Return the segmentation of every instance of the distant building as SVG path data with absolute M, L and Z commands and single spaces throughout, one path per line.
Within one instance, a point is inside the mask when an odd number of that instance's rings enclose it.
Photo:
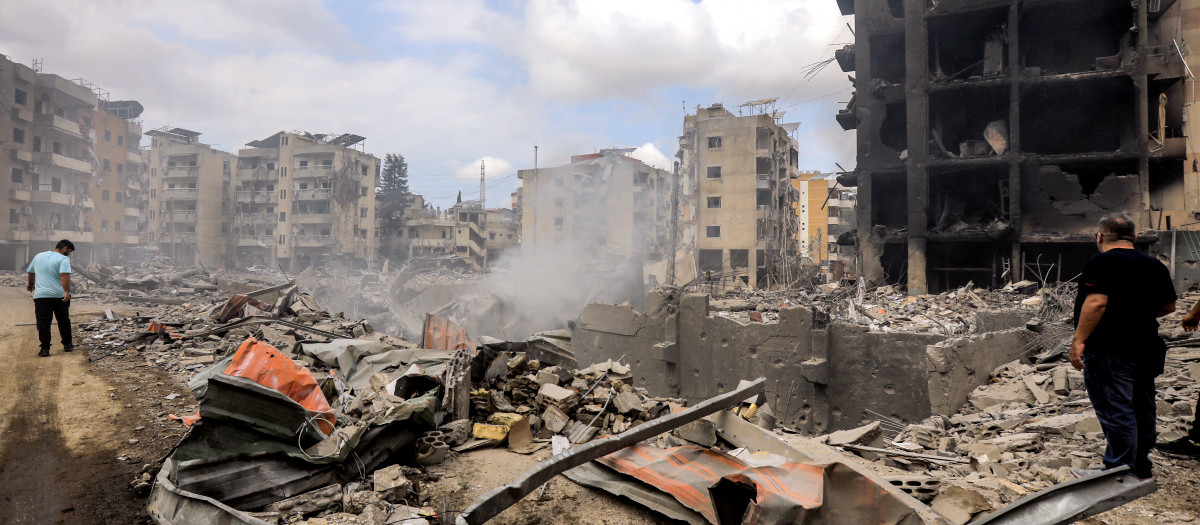
M 235 189 L 237 242 L 235 259 L 239 265 L 258 264 L 281 265 L 287 268 L 300 269 L 332 259 L 351 260 L 373 260 L 377 256 L 375 208 L 375 191 L 380 163 L 378 158 L 360 149 L 363 137 L 351 134 L 333 136 L 305 133 L 279 132 L 267 138 L 247 143 L 248 148 L 240 150 Z
M 728 285 L 761 288 L 790 283 L 797 275 L 799 260 L 796 253 L 795 240 L 799 225 L 794 206 L 800 196 L 790 182 L 797 176 L 798 151 L 796 141 L 787 134 L 791 126 L 778 124 L 773 106 L 774 99 L 746 103 L 740 108 L 750 112 L 745 116 L 735 115 L 719 104 L 697 109 L 695 114 L 686 116 L 678 156 L 682 161 L 680 201 L 682 247 L 695 246 L 693 268 L 676 263 L 677 279 L 684 280 L 693 269 L 695 277 Z
M 232 171 L 238 160 L 234 154 L 216 149 L 199 141 L 201 133 L 180 128 L 160 128 L 145 133 L 151 137 L 149 170 L 150 174 L 150 241 L 158 245 L 163 254 L 171 258 L 176 264 L 189 265 L 197 264 L 212 267 L 226 267 L 235 236 L 230 235 L 233 221 L 232 190 Z
M 799 193 L 799 198 L 795 203 L 795 211 L 799 219 L 800 228 L 796 236 L 799 255 L 815 264 L 828 279 L 837 280 L 848 277 L 847 268 L 853 269 L 853 246 L 839 246 L 838 239 L 842 234 L 855 231 L 854 188 L 838 188 L 835 173 L 801 172 L 798 178 L 791 181 L 792 185 Z
M 109 102 L 109 93 L 82 79 L 71 80 L 19 64 L 0 54 L 0 163 L 0 215 L 8 218 L 0 221 L 0 269 L 22 269 L 34 253 L 50 249 L 59 239 L 70 238 L 78 248 L 72 258 L 78 262 L 118 263 L 120 250 L 138 244 L 138 237 L 131 232 L 143 217 L 138 210 L 125 204 L 136 203 L 141 191 L 142 161 L 139 148 L 141 104 L 131 101 Z
M 627 155 L 633 150 L 604 149 L 600 153 L 572 156 L 570 164 L 555 167 L 520 170 L 517 177 L 523 182 L 518 199 L 520 206 L 521 243 L 524 247 L 534 247 L 573 242 L 577 248 L 601 256 L 609 255 L 632 258 L 646 262 L 661 260 L 669 249 L 668 243 L 671 173 L 648 165 Z

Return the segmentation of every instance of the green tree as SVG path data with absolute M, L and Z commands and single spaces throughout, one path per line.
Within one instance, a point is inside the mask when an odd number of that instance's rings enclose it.
M 380 188 L 382 193 L 392 193 L 396 195 L 404 194 L 409 192 L 409 188 L 407 183 L 408 175 L 408 168 L 404 155 L 388 153 L 385 156 L 380 177 Z

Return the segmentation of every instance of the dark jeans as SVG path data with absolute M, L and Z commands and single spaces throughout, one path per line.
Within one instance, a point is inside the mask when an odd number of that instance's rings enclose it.
M 72 347 L 71 326 L 69 315 L 70 301 L 64 301 L 60 298 L 39 298 L 34 300 L 35 306 L 35 316 L 41 350 L 49 350 L 51 343 L 51 335 L 50 326 L 52 316 L 56 319 L 58 325 L 60 337 L 64 347 Z
M 1085 385 L 1106 438 L 1107 445 L 1103 460 L 1106 470 L 1128 464 L 1134 475 L 1140 478 L 1152 477 L 1152 466 L 1148 455 L 1156 440 L 1156 410 L 1154 378 L 1162 372 L 1165 354 L 1151 349 L 1147 355 L 1135 357 L 1096 355 L 1083 354 Z
M 1197 399 L 1194 419 L 1188 435 L 1193 441 L 1200 442 L 1200 399 Z

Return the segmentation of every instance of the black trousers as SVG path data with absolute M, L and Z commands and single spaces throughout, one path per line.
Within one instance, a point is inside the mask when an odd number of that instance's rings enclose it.
M 51 330 L 50 326 L 52 317 L 56 319 L 58 325 L 60 337 L 64 347 L 72 347 L 71 330 L 71 324 L 69 314 L 70 301 L 64 301 L 60 298 L 34 298 L 36 323 L 41 350 L 49 350 L 51 346 Z

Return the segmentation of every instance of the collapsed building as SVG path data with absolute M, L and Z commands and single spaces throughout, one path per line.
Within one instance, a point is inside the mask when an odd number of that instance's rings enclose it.
M 836 59 L 855 85 L 855 96 L 836 118 L 845 129 L 857 129 L 858 169 L 839 178 L 844 185 L 858 187 L 858 244 L 861 275 L 873 283 L 904 283 L 911 294 L 949 290 L 969 282 L 992 286 L 1024 278 L 1066 280 L 1077 274 L 1093 251 L 1094 225 L 1105 212 L 1126 212 L 1145 230 L 1174 230 L 1194 225 L 1200 205 L 1200 165 L 1187 141 L 1195 122 L 1186 115 L 1195 100 L 1187 43 L 1200 27 L 1191 15 L 1200 5 L 1192 1 L 1130 2 L 1119 0 L 1083 1 L 837 0 L 843 14 L 855 16 L 856 42 L 836 52 Z M 1143 234 L 1138 243 L 1143 246 L 1163 235 Z

